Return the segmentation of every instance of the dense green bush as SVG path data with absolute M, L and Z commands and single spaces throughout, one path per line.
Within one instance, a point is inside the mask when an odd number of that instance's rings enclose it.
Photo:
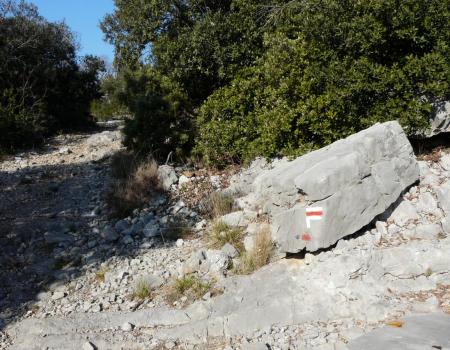
M 192 147 L 192 138 L 193 132 L 190 112 L 191 108 L 188 98 L 181 88 L 169 78 L 152 69 L 147 69 L 134 72 L 124 73 L 125 88 L 119 100 L 128 107 L 134 118 L 126 120 L 124 131 L 125 137 L 124 144 L 138 153 L 151 153 L 156 158 L 161 159 L 167 157 L 171 151 L 178 155 L 183 154 Z
M 87 126 L 91 121 L 89 106 L 92 99 L 99 97 L 99 85 L 98 74 L 103 68 L 103 62 L 96 57 L 88 56 L 79 59 L 76 55 L 76 44 L 69 28 L 64 23 L 50 23 L 37 14 L 36 7 L 22 1 L 0 0 L 0 148 L 9 149 L 16 147 L 29 146 L 40 142 L 46 136 L 57 131 Z
M 434 0 L 430 1 L 412 0 L 398 2 L 394 0 L 363 1 L 321 0 L 305 0 L 291 3 L 285 8 L 288 18 L 277 18 L 280 24 L 277 33 L 266 39 L 266 52 L 256 65 L 236 77 L 231 84 L 213 93 L 201 108 L 198 119 L 199 137 L 196 149 L 212 164 L 222 164 L 230 160 L 241 161 L 256 156 L 296 155 L 332 142 L 378 122 L 397 119 L 410 134 L 427 127 L 431 108 L 430 101 L 448 98 L 450 94 L 450 1 Z
M 123 76 L 118 74 L 107 74 L 101 80 L 101 85 L 100 90 L 102 97 L 94 100 L 91 104 L 91 112 L 95 119 L 101 121 L 113 119 L 123 119 L 129 116 L 128 108 L 121 102 L 121 96 L 124 92 L 125 86 L 125 82 Z
M 139 81 L 151 71 L 151 75 L 162 83 L 154 84 L 143 93 L 131 93 L 124 103 L 135 120 L 129 122 L 125 130 L 127 144 L 136 149 L 150 150 L 162 155 L 172 151 L 190 150 L 195 132 L 192 121 L 195 109 L 216 89 L 229 83 L 238 71 L 251 63 L 262 54 L 264 25 L 268 9 L 262 6 L 270 0 L 192 0 L 188 1 L 172 0 L 167 1 L 131 0 L 129 1 L 116 1 L 116 9 L 114 13 L 105 17 L 102 26 L 106 36 L 115 47 L 115 66 L 122 72 L 126 70 L 137 71 L 143 70 Z M 142 97 L 144 93 L 146 102 L 143 106 Z M 161 95 L 165 91 L 169 91 L 167 96 Z
M 450 98 L 450 0 L 359 0 L 275 0 L 271 1 L 241 0 L 172 0 L 166 1 L 138 0 L 116 1 L 116 11 L 105 18 L 102 25 L 107 37 L 116 47 L 116 66 L 121 69 L 152 71 L 151 86 L 144 93 L 130 94 L 126 105 L 135 118 L 125 130 L 128 144 L 137 149 L 158 149 L 164 154 L 178 147 L 188 150 L 194 136 L 196 143 L 195 151 L 211 164 L 220 165 L 248 160 L 257 155 L 270 156 L 297 155 L 327 144 L 379 122 L 398 119 L 410 135 L 427 127 L 432 102 Z M 197 123 L 192 123 L 189 116 L 195 116 Z

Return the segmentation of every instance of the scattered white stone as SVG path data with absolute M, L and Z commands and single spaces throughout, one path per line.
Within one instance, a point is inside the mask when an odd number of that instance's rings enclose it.
M 180 248 L 184 245 L 184 240 L 180 238 L 181 239 L 177 239 L 176 244 L 177 247 Z
M 61 291 L 55 291 L 52 296 L 52 300 L 57 300 L 61 299 L 65 297 L 65 293 Z
M 121 325 L 121 330 L 125 332 L 129 332 L 133 330 L 134 327 L 135 326 L 128 322 L 126 322 Z
M 186 177 L 188 176 L 182 175 L 181 175 L 178 180 L 178 185 L 181 186 L 185 184 L 190 182 L 190 178 Z
M 86 350 L 95 350 L 97 349 L 94 344 L 88 341 L 83 344 L 83 348 L 81 349 Z

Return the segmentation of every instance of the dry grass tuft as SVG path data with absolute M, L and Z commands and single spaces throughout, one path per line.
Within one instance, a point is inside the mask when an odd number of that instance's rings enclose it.
M 106 266 L 102 266 L 95 274 L 95 280 L 98 282 L 103 282 L 105 281 L 105 277 L 106 273 L 110 271 L 110 269 Z
M 228 225 L 220 220 L 216 220 L 213 224 L 211 228 L 207 232 L 207 239 L 209 243 L 212 248 L 220 249 L 227 243 L 232 245 L 239 251 L 243 251 L 243 233 L 242 229 L 238 228 L 233 228 Z
M 239 265 L 236 267 L 235 272 L 239 274 L 249 274 L 255 271 L 265 265 L 269 263 L 274 251 L 274 246 L 272 241 L 270 232 L 269 228 L 265 228 L 265 229 L 256 234 L 254 238 L 254 242 L 253 249 L 249 251 L 244 252 L 241 256 Z
M 132 294 L 131 293 L 131 298 L 134 299 L 142 300 L 151 298 L 152 294 L 152 291 L 149 285 L 144 279 L 141 279 L 137 281 Z
M 142 207 L 146 203 L 148 203 L 154 194 L 162 191 L 158 177 L 158 166 L 155 160 L 149 158 L 149 160 L 142 162 L 135 167 L 131 166 L 131 173 L 124 177 L 117 180 L 107 197 L 108 204 L 112 211 L 112 216 L 117 217 L 121 217 L 129 215 L 134 209 Z M 124 174 L 117 169 L 116 172 L 123 176 Z
M 202 202 L 202 212 L 210 218 L 216 218 L 224 215 L 230 213 L 233 209 L 233 200 L 232 196 L 225 194 L 221 192 L 213 192 Z

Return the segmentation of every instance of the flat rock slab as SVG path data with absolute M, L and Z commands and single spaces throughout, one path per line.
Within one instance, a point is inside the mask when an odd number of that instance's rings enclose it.
M 252 185 L 253 195 L 257 198 L 255 204 L 272 218 L 272 235 L 282 252 L 295 253 L 305 248 L 310 251 L 328 247 L 344 236 L 353 234 L 368 224 L 378 215 L 386 211 L 399 197 L 406 188 L 419 180 L 419 169 L 412 147 L 400 125 L 396 122 L 381 123 L 289 162 L 279 164 L 257 176 Z
M 442 313 L 435 313 L 437 314 L 419 315 L 410 316 L 403 319 L 404 322 L 402 327 L 385 326 L 368 333 L 356 339 L 348 344 L 349 350 L 372 350 L 387 349 L 392 350 L 421 349 L 425 350 L 442 349 L 450 349 L 450 315 Z

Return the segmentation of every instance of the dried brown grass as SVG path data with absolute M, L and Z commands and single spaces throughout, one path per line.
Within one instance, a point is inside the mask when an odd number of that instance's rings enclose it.
M 249 251 L 244 252 L 241 256 L 239 265 L 235 268 L 235 273 L 240 274 L 249 274 L 257 270 L 263 266 L 269 263 L 272 256 L 274 252 L 274 246 L 271 237 L 270 231 L 268 227 L 263 229 L 255 235 L 253 243 L 253 248 Z
M 154 159 L 150 159 L 137 163 L 137 161 L 123 158 L 122 161 L 113 162 L 112 167 L 113 171 L 118 177 L 113 185 L 111 190 L 107 197 L 107 202 L 111 210 L 112 216 L 116 217 L 127 216 L 135 209 L 140 207 L 149 202 L 153 195 L 163 191 L 158 178 L 158 165 Z
M 212 192 L 203 200 L 202 207 L 202 213 L 208 217 L 212 219 L 219 217 L 232 212 L 233 208 L 233 203 L 234 201 L 231 195 L 225 194 L 221 192 Z

